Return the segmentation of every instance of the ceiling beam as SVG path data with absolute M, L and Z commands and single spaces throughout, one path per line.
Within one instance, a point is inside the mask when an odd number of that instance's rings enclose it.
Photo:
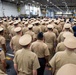
M 76 7 L 76 6 L 67 6 L 70 7 Z M 57 6 L 60 7 L 66 7 L 64 6 Z M 51 6 L 49 7 L 53 7 L 55 6 Z

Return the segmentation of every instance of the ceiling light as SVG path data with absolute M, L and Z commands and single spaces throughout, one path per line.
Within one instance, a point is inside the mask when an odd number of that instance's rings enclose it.
M 34 0 L 31 2 L 36 2 Z
M 39 4 L 38 1 L 37 4 Z
M 19 2 L 23 3 L 23 1 L 21 1 Z
M 11 0 L 14 1 L 16 0 Z
M 50 3 L 52 3 L 51 1 Z
M 49 0 L 46 1 L 49 2 Z

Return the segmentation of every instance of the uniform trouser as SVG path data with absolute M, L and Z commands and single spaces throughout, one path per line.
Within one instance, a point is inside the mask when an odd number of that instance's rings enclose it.
M 44 75 L 45 66 L 46 62 L 45 58 L 39 58 L 40 67 L 37 71 L 37 75 Z

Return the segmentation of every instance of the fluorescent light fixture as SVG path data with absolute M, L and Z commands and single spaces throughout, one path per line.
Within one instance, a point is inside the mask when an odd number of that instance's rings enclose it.
M 11 0 L 14 1 L 16 0 Z
M 23 4 L 23 1 L 19 1 L 22 2 Z
M 46 1 L 49 2 L 49 0 Z
M 34 0 L 31 2 L 36 2 Z
M 62 14 L 62 12 L 58 12 L 55 14 Z
M 51 1 L 50 3 L 52 3 Z
M 39 4 L 39 2 L 36 3 Z
M 67 13 L 63 13 L 66 14 L 73 14 L 70 12 L 65 12 Z

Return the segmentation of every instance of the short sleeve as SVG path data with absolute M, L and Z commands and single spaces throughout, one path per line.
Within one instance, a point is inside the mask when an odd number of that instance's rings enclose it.
M 31 44 L 30 49 L 33 53 L 33 48 L 32 50 L 33 44 Z
M 59 43 L 56 48 L 56 52 L 60 51 L 59 50 Z
M 4 51 L 1 51 L 1 60 L 5 60 L 5 56 Z
M 5 38 L 3 37 L 1 41 L 1 44 L 5 44 Z
M 15 54 L 15 56 L 13 60 L 14 64 L 17 64 L 17 54 Z
M 56 42 L 56 34 L 54 34 L 54 42 Z
M 49 63 L 53 69 L 53 73 L 55 71 L 56 61 L 55 63 L 56 59 L 56 53 L 51 60 L 50 59 Z
M 36 69 L 40 68 L 40 66 L 37 55 L 35 55 L 33 63 L 33 70 L 38 70 Z
M 58 43 L 62 41 L 61 40 L 63 32 L 61 32 L 58 37 L 57 39 Z
M 44 51 L 45 55 L 46 56 L 50 55 L 47 45 L 45 47 L 45 53 Z
M 10 42 L 12 45 L 13 41 L 13 37 Z

